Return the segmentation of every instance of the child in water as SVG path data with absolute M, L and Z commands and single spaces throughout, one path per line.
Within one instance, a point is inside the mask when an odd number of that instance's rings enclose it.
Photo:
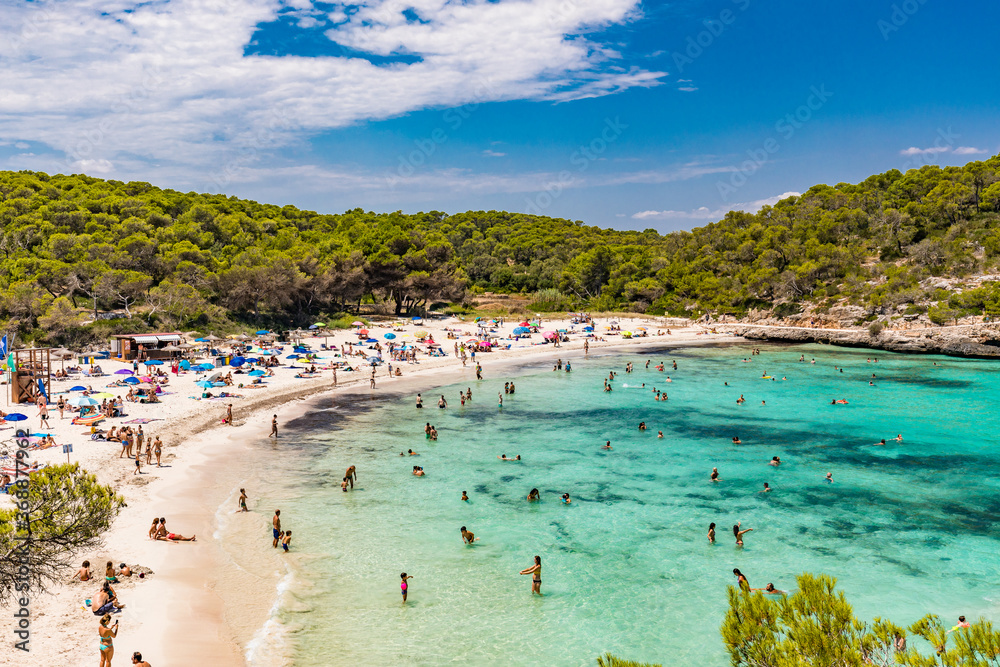
M 413 578 L 412 576 L 408 576 L 404 571 L 401 575 L 401 591 L 404 604 L 407 599 L 408 585 L 406 581 Z

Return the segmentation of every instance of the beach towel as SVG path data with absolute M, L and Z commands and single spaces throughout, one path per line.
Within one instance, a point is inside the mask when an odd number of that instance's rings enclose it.
M 98 423 L 106 418 L 102 415 L 93 415 L 86 417 L 79 417 L 73 418 L 71 423 L 74 425 L 92 425 Z

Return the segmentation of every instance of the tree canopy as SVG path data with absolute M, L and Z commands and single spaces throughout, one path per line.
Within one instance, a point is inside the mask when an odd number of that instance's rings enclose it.
M 964 277 L 993 270 L 1000 262 L 1000 156 L 958 167 L 929 166 L 903 174 L 896 169 L 855 184 L 818 185 L 756 213 L 730 212 L 720 221 L 688 232 L 625 231 L 599 228 L 577 221 L 498 211 L 377 213 L 355 209 L 339 214 L 325 214 L 220 195 L 159 189 L 149 184 L 34 172 L 0 172 L 0 326 L 54 341 L 111 310 L 122 318 L 117 327 L 172 326 L 199 327 L 226 321 L 303 325 L 320 316 L 355 309 L 363 302 L 380 304 L 390 313 L 416 312 L 435 303 L 461 302 L 468 291 L 547 293 L 539 305 L 680 315 L 707 312 L 739 314 L 776 305 L 852 303 L 882 313 L 912 308 L 940 322 L 965 313 L 1000 315 L 1000 288 L 993 282 L 973 290 L 941 289 L 928 281 L 937 277 Z

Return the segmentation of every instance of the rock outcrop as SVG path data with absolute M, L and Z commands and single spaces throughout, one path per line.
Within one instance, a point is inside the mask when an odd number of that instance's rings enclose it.
M 980 358 L 1000 358 L 1000 326 L 993 324 L 901 330 L 886 329 L 874 336 L 864 329 L 832 329 L 734 324 L 730 325 L 718 325 L 718 329 L 733 333 L 750 340 L 768 340 L 792 342 L 816 342 L 843 346 L 868 348 L 899 352 L 935 354 Z

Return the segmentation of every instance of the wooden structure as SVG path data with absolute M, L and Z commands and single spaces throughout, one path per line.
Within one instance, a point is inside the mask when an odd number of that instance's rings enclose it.
M 18 349 L 13 351 L 15 369 L 11 375 L 11 400 L 15 403 L 36 403 L 41 393 L 49 400 L 51 396 L 51 348 L 33 348 L 29 349 Z
M 170 346 L 176 346 L 181 340 L 181 334 L 176 332 L 169 333 L 114 335 L 111 342 L 111 357 L 123 361 L 131 361 L 135 359 L 141 361 L 157 359 L 162 360 L 170 360 L 179 356 L 177 350 L 171 351 L 161 349 Z

